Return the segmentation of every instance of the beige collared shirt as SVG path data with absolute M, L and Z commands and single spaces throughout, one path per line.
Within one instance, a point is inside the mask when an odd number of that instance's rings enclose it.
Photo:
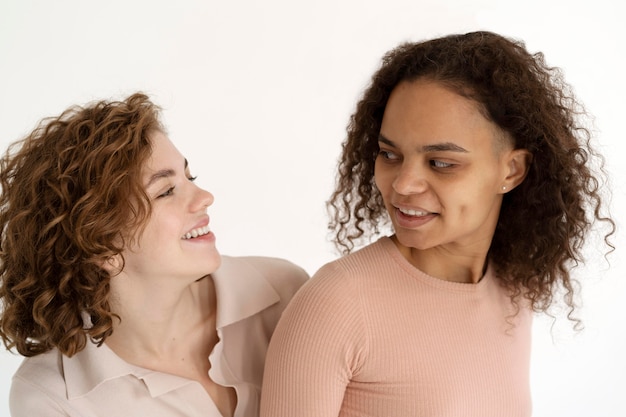
M 134 366 L 124 361 L 104 344 L 100 348 L 89 342 L 86 348 L 70 358 L 60 354 L 56 349 L 41 355 L 25 359 L 13 378 L 9 402 L 12 417 L 55 417 L 60 416 L 83 417 L 102 416 L 113 417 L 132 416 L 147 417 L 186 416 L 220 417 L 220 413 L 203 387 L 195 381 Z M 309 277 L 302 269 L 286 261 L 274 258 L 252 257 L 233 258 L 224 256 L 220 269 L 212 275 L 215 283 L 217 299 L 217 329 L 220 340 L 209 357 L 211 364 L 210 376 L 217 383 L 235 388 L 238 400 L 234 417 L 257 417 L 259 412 L 259 403 L 265 356 L 270 338 L 281 313 L 293 295 Z

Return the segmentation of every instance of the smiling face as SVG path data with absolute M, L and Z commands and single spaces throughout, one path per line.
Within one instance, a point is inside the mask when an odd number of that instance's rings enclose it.
M 448 252 L 486 256 L 497 223 L 503 194 L 520 183 L 526 173 L 526 151 L 513 149 L 505 134 L 493 123 L 485 118 L 476 103 L 455 93 L 436 82 L 419 79 L 411 82 L 402 82 L 393 90 L 386 107 L 381 128 L 379 142 L 380 151 L 375 163 L 375 180 L 393 224 L 400 248 L 422 251 L 444 249 Z
M 123 251 L 125 263 L 123 274 L 135 277 L 148 277 L 153 283 L 155 278 L 169 281 L 177 277 L 184 277 L 191 282 L 215 271 L 220 264 L 221 258 L 215 246 L 215 237 L 209 228 L 209 217 L 205 210 L 213 203 L 213 196 L 193 183 L 187 162 L 164 133 L 156 131 L 151 136 L 153 152 L 143 168 L 143 180 L 146 192 L 151 201 L 152 213 L 138 241 L 131 247 Z

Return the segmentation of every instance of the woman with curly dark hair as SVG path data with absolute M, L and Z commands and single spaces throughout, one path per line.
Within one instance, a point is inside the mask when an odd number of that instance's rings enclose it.
M 159 119 L 159 109 L 143 94 L 135 93 L 123 101 L 100 101 L 84 107 L 72 107 L 58 117 L 45 119 L 29 136 L 11 146 L 0 161 L 0 226 L 2 231 L 0 257 L 0 335 L 6 347 L 26 357 L 14 376 L 10 396 L 11 415 L 15 417 L 48 416 L 257 416 L 265 352 L 278 317 L 295 291 L 308 279 L 305 271 L 284 260 L 259 257 L 225 257 L 218 253 L 207 213 L 214 196 L 195 185 L 186 160 L 168 138 Z
M 294 298 L 281 318 L 268 352 L 260 414 L 267 417 L 308 416 L 420 416 L 507 417 L 531 415 L 529 363 L 532 311 L 546 311 L 559 293 L 573 310 L 575 285 L 569 270 L 582 260 L 581 248 L 595 220 L 608 224 L 607 240 L 614 227 L 612 220 L 602 215 L 599 175 L 592 172 L 589 132 L 576 121 L 581 111 L 557 69 L 546 66 L 542 53 L 529 54 L 522 43 L 489 32 L 477 32 L 400 45 L 388 53 L 363 95 L 350 122 L 340 161 L 336 189 L 329 202 L 336 242 L 346 256 L 322 267 Z M 377 235 L 390 221 L 393 232 L 356 251 L 351 249 Z

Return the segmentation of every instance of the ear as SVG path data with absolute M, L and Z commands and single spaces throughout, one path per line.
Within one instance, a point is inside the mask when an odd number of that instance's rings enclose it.
M 515 188 L 524 180 L 528 173 L 533 158 L 531 153 L 525 149 L 515 149 L 510 151 L 506 158 L 507 160 L 507 167 L 506 176 L 502 184 L 501 192 L 505 193 Z
M 121 272 L 122 268 L 122 262 L 121 255 L 117 254 L 108 258 L 104 261 L 100 263 L 100 267 L 108 272 L 112 277 L 117 275 Z

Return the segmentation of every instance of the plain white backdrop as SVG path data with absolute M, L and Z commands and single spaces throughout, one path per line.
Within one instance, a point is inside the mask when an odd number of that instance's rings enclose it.
M 625 207 L 624 118 L 625 15 L 612 0 L 581 1 L 421 0 L 319 0 L 304 2 L 292 0 L 234 1 L 85 0 L 0 0 L 0 148 L 28 133 L 43 116 L 57 115 L 70 105 L 105 98 L 122 98 L 138 89 L 147 93 L 161 106 L 170 137 L 188 159 L 199 183 L 217 197 L 209 212 L 221 252 L 233 255 L 255 254 L 288 258 L 313 274 L 319 266 L 337 257 L 328 240 L 324 203 L 332 190 L 336 161 L 349 115 L 384 52 L 401 42 L 476 30 L 489 30 L 524 40 L 530 52 L 543 51 L 550 65 L 561 67 L 578 96 L 595 117 L 596 147 L 606 156 L 613 194 L 612 213 L 620 227 Z M 539 315 L 535 321 L 531 375 L 535 417 L 616 417 L 626 415 L 626 324 L 623 234 L 620 228 L 614 239 L 617 248 L 607 264 L 590 240 L 589 264 L 575 273 L 583 288 L 579 313 L 586 329 L 575 333 L 565 318 L 553 322 Z M 11 376 L 22 359 L 0 347 L 0 416 L 9 416 L 7 402 Z

